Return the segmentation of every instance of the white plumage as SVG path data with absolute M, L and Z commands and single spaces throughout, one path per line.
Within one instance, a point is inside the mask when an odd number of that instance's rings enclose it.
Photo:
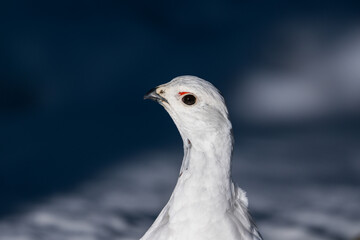
M 158 101 L 168 112 L 177 126 L 184 143 L 184 156 L 178 180 L 170 199 L 153 224 L 140 240 L 258 240 L 262 239 L 247 210 L 248 202 L 245 192 L 234 184 L 231 179 L 231 160 L 233 144 L 232 127 L 228 117 L 228 112 L 223 98 L 217 89 L 210 83 L 202 79 L 192 76 L 182 76 L 174 79 L 168 83 L 161 85 L 147 93 L 144 98 Z

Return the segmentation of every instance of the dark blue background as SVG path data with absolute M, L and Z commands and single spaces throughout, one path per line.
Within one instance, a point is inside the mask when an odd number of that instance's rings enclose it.
M 323 24 L 333 24 L 335 28 L 358 21 L 360 9 L 357 1 L 347 2 L 341 1 L 282 2 L 266 1 L 262 2 L 210 1 L 183 2 L 164 1 L 9 1 L 0 3 L 0 217 L 15 211 L 20 211 L 23 205 L 57 193 L 66 192 L 105 168 L 117 163 L 132 153 L 163 146 L 180 146 L 181 142 L 175 127 L 163 109 L 156 105 L 143 101 L 142 96 L 148 89 L 170 80 L 175 76 L 187 74 L 196 75 L 210 81 L 228 97 L 235 84 L 235 77 L 262 61 L 263 49 L 273 43 L 275 48 L 282 48 L 282 42 L 270 41 L 273 27 L 288 21 L 320 19 Z M 242 136 L 272 136 L 289 132 L 318 130 L 325 126 L 321 123 L 295 127 L 282 124 L 276 126 L 258 125 L 241 120 L 235 127 L 235 133 L 241 132 Z M 358 119 L 353 117 L 332 127 L 332 131 L 349 134 L 357 139 Z

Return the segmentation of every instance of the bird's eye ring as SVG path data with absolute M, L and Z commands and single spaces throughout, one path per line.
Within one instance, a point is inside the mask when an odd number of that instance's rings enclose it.
M 195 96 L 191 94 L 188 94 L 186 95 L 182 98 L 182 100 L 186 105 L 192 105 L 196 103 L 196 98 Z

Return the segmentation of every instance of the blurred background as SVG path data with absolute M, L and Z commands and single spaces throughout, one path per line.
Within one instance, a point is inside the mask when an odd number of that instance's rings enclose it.
M 153 221 L 168 199 L 176 182 L 182 158 L 182 142 L 173 122 L 158 104 L 143 101 L 142 97 L 149 89 L 180 75 L 195 75 L 210 81 L 221 90 L 227 102 L 234 128 L 235 148 L 233 163 L 233 178 L 248 194 L 251 212 L 265 239 L 322 240 L 356 239 L 360 234 L 360 5 L 357 1 L 272 2 L 200 1 L 193 2 L 157 1 L 14 1 L 0 2 L 0 240 L 12 240 L 139 239 Z

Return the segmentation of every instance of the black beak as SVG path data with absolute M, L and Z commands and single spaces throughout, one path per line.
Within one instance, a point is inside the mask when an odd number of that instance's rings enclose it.
M 156 92 L 157 88 L 154 88 L 150 90 L 144 95 L 144 99 L 148 99 L 156 101 L 160 102 L 158 101 L 160 101 L 168 103 L 168 101 L 164 98 L 161 96 Z

